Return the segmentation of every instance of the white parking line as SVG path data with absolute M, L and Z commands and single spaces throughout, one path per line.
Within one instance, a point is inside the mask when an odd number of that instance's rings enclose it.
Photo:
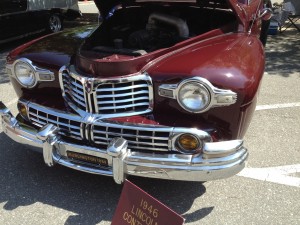
M 296 177 L 296 173 L 300 173 L 300 163 L 295 165 L 281 166 L 277 167 L 261 168 L 246 168 L 236 175 L 240 176 L 254 179 L 264 181 L 291 186 L 300 188 L 300 178 Z
M 85 5 L 90 4 L 94 4 L 94 2 L 92 1 L 82 1 L 77 3 L 79 4 L 77 5 Z
M 295 102 L 297 103 L 285 103 L 281 104 L 265 105 L 260 105 L 256 106 L 256 111 L 263 110 L 274 109 L 285 108 L 296 107 L 300 107 L 300 102 Z

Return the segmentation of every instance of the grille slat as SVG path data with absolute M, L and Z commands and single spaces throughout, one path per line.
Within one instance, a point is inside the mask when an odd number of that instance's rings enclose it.
M 122 109 L 137 106 L 144 106 L 149 104 L 145 103 L 138 103 L 136 104 L 132 104 L 117 106 L 106 107 L 102 107 L 99 109 L 103 110 L 107 110 Z M 115 102 L 114 104 L 116 104 Z
M 75 87 L 80 89 L 83 90 L 83 87 L 80 83 L 79 85 L 73 77 L 71 81 L 70 80 L 70 84 L 71 84 Z M 72 82 L 72 80 L 73 80 L 73 81 Z
M 147 84 L 144 84 L 140 85 L 131 85 L 126 87 L 116 88 L 102 88 L 97 90 L 98 94 L 100 92 L 104 92 L 119 91 L 123 91 L 127 90 L 131 91 L 132 89 L 139 88 L 148 88 L 148 85 Z
M 168 143 L 156 143 L 151 140 L 149 141 L 151 142 L 145 142 L 135 141 L 127 140 L 129 145 L 130 143 L 132 147 L 133 146 L 137 146 L 140 145 L 151 146 L 155 149 L 157 149 L 152 146 L 163 147 L 168 147 Z M 99 139 L 101 143 L 106 143 L 107 145 L 107 142 L 103 142 L 100 140 L 106 140 L 106 138 L 98 137 L 93 138 L 95 139 L 95 143 L 96 143 L 100 142 L 98 141 Z M 118 137 L 121 135 L 116 135 L 113 137 Z M 123 134 L 122 137 L 124 138 Z M 165 151 L 165 148 L 161 148 L 164 149 Z M 112 139 L 111 137 L 110 139 Z
M 133 93 L 131 92 L 121 94 L 107 95 L 102 94 L 97 96 L 98 99 L 107 98 L 111 98 L 115 97 L 116 98 L 120 97 L 124 97 L 136 95 L 143 95 L 148 96 L 149 92 L 148 90 L 145 90 L 141 91 L 137 91 Z
M 119 103 L 125 103 L 134 101 L 147 100 L 148 100 L 148 97 L 139 97 L 137 98 L 128 99 L 120 100 L 116 100 L 116 98 L 113 102 L 111 101 L 102 101 L 98 104 L 101 105 L 110 104 L 114 103 L 118 104 Z
M 86 107 L 85 102 L 84 101 L 80 101 L 80 99 L 77 98 L 77 99 L 76 98 L 73 98 L 74 101 L 83 107 Z M 69 95 L 72 96 L 72 94 L 69 93 L 69 92 L 68 93 Z M 74 96 L 74 95 L 73 96 Z
M 76 92 L 77 95 L 83 98 L 83 102 L 84 100 L 84 95 L 83 91 L 81 91 L 77 89 L 68 89 L 70 88 L 66 85 L 64 85 L 64 88 L 68 90 L 74 92 L 72 93 Z
M 142 147 L 130 145 L 128 145 L 129 150 L 130 149 L 141 150 L 158 151 L 166 151 L 165 148 L 153 147 Z
M 155 151 L 166 151 L 166 149 L 165 148 L 153 147 L 149 147 L 143 146 L 145 147 L 140 147 L 136 145 L 131 145 L 129 142 L 128 144 L 128 148 L 132 150 L 140 150 Z M 94 142 L 99 145 L 101 145 L 106 146 L 107 144 L 107 142 L 99 141 Z

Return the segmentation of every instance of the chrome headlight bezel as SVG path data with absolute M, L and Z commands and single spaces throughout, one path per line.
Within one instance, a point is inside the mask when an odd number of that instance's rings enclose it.
M 29 89 L 33 88 L 40 82 L 45 82 L 54 81 L 55 79 L 54 73 L 52 71 L 35 66 L 32 62 L 32 61 L 26 58 L 19 58 L 12 63 L 14 64 L 6 64 L 7 73 L 15 79 L 16 79 L 21 86 Z M 16 67 L 20 64 L 27 68 L 31 71 L 32 75 L 32 81 L 27 83 L 26 83 L 20 79 L 19 74 L 18 76 Z
M 237 93 L 230 90 L 225 89 L 221 89 L 216 87 L 206 79 L 201 77 L 193 77 L 184 80 L 177 84 L 163 84 L 159 86 L 158 94 L 162 97 L 170 98 L 172 99 L 176 99 L 179 105 L 186 111 L 192 113 L 204 113 L 212 108 L 217 107 L 228 106 L 236 103 L 237 99 Z M 198 85 L 207 92 L 207 96 L 210 95 L 210 98 L 207 98 L 207 102 L 204 105 L 201 110 L 191 110 L 183 105 L 180 99 L 179 93 L 182 87 L 189 83 Z

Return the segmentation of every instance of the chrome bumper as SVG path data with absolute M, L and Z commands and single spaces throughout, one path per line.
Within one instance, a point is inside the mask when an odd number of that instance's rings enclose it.
M 46 164 L 52 166 L 57 163 L 70 168 L 90 173 L 102 175 L 112 176 L 116 183 L 121 183 L 125 180 L 127 175 L 175 180 L 198 181 L 207 181 L 230 177 L 241 171 L 244 167 L 248 154 L 247 150 L 243 145 L 243 140 L 238 140 L 208 143 L 205 144 L 202 154 L 193 155 L 150 153 L 132 152 L 127 147 L 127 141 L 122 138 L 113 139 L 107 149 L 99 149 L 94 147 L 79 145 L 61 140 L 56 128 L 53 124 L 48 124 L 38 131 L 34 128 L 23 124 L 15 118 L 4 104 L 0 101 L 0 113 L 2 120 L 3 131 L 13 140 L 22 144 L 27 145 L 42 153 Z M 107 161 L 109 167 L 97 167 L 77 162 L 67 157 L 67 151 L 103 158 Z

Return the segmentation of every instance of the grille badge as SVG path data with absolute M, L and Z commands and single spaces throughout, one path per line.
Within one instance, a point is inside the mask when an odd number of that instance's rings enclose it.
M 93 89 L 93 85 L 94 83 L 93 79 L 89 78 L 90 79 L 86 79 L 84 83 L 85 90 L 89 95 L 91 93 Z

